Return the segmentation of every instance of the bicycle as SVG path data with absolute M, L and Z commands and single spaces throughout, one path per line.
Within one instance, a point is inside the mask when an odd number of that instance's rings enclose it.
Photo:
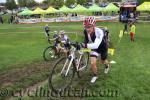
M 82 76 L 83 71 L 85 72 L 87 69 L 88 64 L 89 60 L 89 54 L 88 52 L 84 50 L 79 48 L 78 43 L 70 43 L 70 55 L 69 53 L 68 57 L 63 57 L 58 60 L 53 67 L 50 73 L 49 78 L 49 85 L 50 89 L 53 89 L 51 90 L 57 93 L 65 89 L 70 86 L 75 75 L 75 71 L 80 79 L 81 75 Z
M 44 49 L 43 53 L 43 57 L 45 61 L 55 60 L 60 57 L 64 55 L 65 54 L 61 51 L 63 50 L 61 46 L 62 45 L 60 40 L 58 39 L 60 39 L 59 35 L 58 37 L 54 39 L 49 39 L 48 37 L 48 43 L 51 45 L 49 46 L 48 47 Z M 57 48 L 59 46 L 61 49 L 57 50 Z M 59 45 L 58 46 L 56 47 L 55 43 Z M 53 42 L 54 43 L 51 42 L 52 40 Z

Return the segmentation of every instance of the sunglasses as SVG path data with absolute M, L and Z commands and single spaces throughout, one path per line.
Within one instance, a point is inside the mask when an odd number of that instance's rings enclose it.
M 86 29 L 88 29 L 94 26 L 91 25 L 89 26 L 85 26 Z

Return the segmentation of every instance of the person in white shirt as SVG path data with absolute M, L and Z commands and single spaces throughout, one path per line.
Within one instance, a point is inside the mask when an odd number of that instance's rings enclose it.
M 97 72 L 97 66 L 96 64 L 97 58 L 100 54 L 101 56 L 101 63 L 104 64 L 105 69 L 104 72 L 106 74 L 108 73 L 109 69 L 109 63 L 107 59 L 108 43 L 107 39 L 105 35 L 105 32 L 101 29 L 97 27 L 96 26 L 95 24 L 96 22 L 94 17 L 90 17 L 86 18 L 83 22 L 84 30 L 84 37 L 85 35 L 84 41 L 82 45 L 82 47 L 91 49 L 92 51 L 90 53 L 91 68 L 93 75 L 92 80 L 91 78 L 91 83 L 94 83 L 98 77 Z

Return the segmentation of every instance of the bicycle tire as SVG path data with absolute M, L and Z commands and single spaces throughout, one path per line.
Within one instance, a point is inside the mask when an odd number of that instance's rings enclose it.
M 47 61 L 54 60 L 58 58 L 58 55 L 56 55 L 56 48 L 53 46 L 49 46 L 44 50 L 43 55 L 43 57 L 45 61 Z
M 67 76 L 65 76 L 61 74 L 60 74 L 64 64 L 67 58 L 68 60 L 68 57 L 67 57 L 63 57 L 58 60 L 57 61 L 53 67 L 51 71 L 49 76 L 49 80 L 47 81 L 49 81 L 49 85 L 50 89 L 56 93 L 57 93 L 67 88 L 68 87 L 69 87 L 73 80 L 75 72 L 75 68 L 73 62 L 72 65 Z M 67 77 L 70 77 L 70 79 L 67 79 Z M 61 81 L 62 82 L 65 81 L 62 85 Z M 58 86 L 55 85 L 59 84 L 58 85 Z M 58 72 L 56 71 L 59 70 Z

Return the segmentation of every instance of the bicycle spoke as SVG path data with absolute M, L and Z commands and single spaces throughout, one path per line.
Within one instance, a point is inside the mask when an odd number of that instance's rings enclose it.
M 59 57 L 56 55 L 55 48 L 52 46 L 50 46 L 46 48 L 43 53 L 43 57 L 45 61 L 55 60 L 55 59 Z
M 52 89 L 52 90 L 57 91 L 59 91 L 61 89 L 62 90 L 66 88 L 71 84 L 74 74 L 74 70 L 72 64 L 67 74 L 66 76 L 66 73 L 67 69 L 65 68 L 63 68 L 67 58 L 65 57 L 61 58 L 60 60 L 58 60 L 53 69 L 50 75 L 49 82 L 49 84 Z M 65 65 L 67 66 L 68 68 L 69 63 Z

